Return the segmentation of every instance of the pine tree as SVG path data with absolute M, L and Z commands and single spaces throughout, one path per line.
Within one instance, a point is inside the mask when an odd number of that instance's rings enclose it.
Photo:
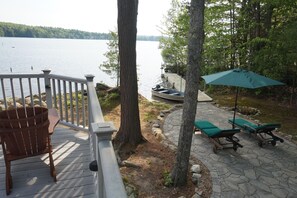
M 108 59 L 102 63 L 99 67 L 100 69 L 117 80 L 116 82 L 116 86 L 118 87 L 120 82 L 120 72 L 119 55 L 118 36 L 117 32 L 111 31 L 110 32 L 111 39 L 110 39 L 107 44 L 108 48 L 108 51 L 103 55 Z

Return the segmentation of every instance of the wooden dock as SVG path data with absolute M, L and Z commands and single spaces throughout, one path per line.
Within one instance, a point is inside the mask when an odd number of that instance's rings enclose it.
M 48 155 L 42 155 L 15 161 L 12 162 L 11 170 L 13 183 L 12 193 L 8 196 L 6 196 L 5 185 L 5 164 L 2 152 L 2 146 L 0 153 L 0 198 L 9 197 L 23 197 L 27 198 L 38 197 L 52 197 L 56 198 L 79 197 L 95 197 L 93 173 L 89 169 L 89 163 L 91 162 L 90 153 L 89 141 L 87 133 L 70 129 L 59 124 L 52 136 L 53 154 L 54 162 L 57 174 L 57 180 L 56 184 L 50 174 Z
M 169 87 L 173 87 L 179 91 L 185 92 L 185 87 L 186 81 L 180 76 L 174 73 L 164 73 L 165 81 L 167 81 Z M 198 103 L 199 102 L 211 102 L 213 99 L 203 92 L 199 90 L 197 98 Z

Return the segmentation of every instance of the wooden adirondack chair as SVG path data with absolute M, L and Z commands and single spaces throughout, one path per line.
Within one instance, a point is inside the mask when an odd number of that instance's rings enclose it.
M 52 151 L 51 140 L 50 136 L 54 128 L 60 119 L 54 119 L 56 123 L 51 123 L 51 127 L 50 124 L 49 117 L 52 119 L 49 115 L 48 117 L 49 112 L 47 108 L 39 107 L 28 107 L 24 108 L 19 108 L 0 112 L 0 140 L 2 145 L 4 158 L 6 167 L 6 190 L 7 196 L 11 191 L 12 186 L 11 167 L 11 161 L 48 153 L 49 154 L 50 168 L 50 173 L 56 183 L 56 173 L 52 156 Z M 52 109 L 50 115 L 54 114 L 54 118 L 56 118 L 56 115 Z M 51 133 L 48 132 L 52 129 Z

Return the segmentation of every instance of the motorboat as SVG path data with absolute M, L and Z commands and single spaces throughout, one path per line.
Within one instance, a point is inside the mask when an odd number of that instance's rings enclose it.
M 176 90 L 176 89 L 165 88 L 165 87 L 158 85 L 157 85 L 153 88 L 152 89 L 152 95 L 154 96 L 168 100 L 174 101 L 183 102 L 184 98 L 184 93 Z

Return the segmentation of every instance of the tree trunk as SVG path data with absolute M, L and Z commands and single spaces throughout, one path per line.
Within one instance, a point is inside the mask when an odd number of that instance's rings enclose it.
M 264 21 L 264 31 L 263 35 L 264 37 L 268 37 L 270 29 L 271 29 L 272 25 L 272 19 L 274 6 L 272 6 L 269 2 L 265 7 L 266 12 L 265 13 L 263 23 Z
M 239 60 L 239 64 L 241 67 L 245 67 L 247 66 L 248 58 L 248 53 L 245 47 L 244 50 L 242 46 L 246 45 L 248 38 L 248 23 L 246 18 L 248 15 L 247 0 L 243 0 L 241 3 L 241 5 L 238 22 L 238 26 L 236 31 L 237 37 L 237 41 Z
M 230 49 L 230 65 L 232 69 L 235 68 L 235 64 L 236 62 L 235 57 L 236 59 L 235 38 L 235 7 L 234 2 L 233 0 L 229 0 L 230 6 L 229 14 L 230 20 L 230 37 L 231 35 L 230 42 L 231 42 Z
M 138 96 L 137 76 L 136 65 L 136 38 L 137 30 L 136 28 L 137 20 L 138 0 L 118 0 L 118 29 L 119 43 L 120 65 L 120 76 L 121 106 L 121 122 L 119 131 L 117 134 L 116 139 L 124 143 L 128 143 L 135 146 L 140 143 L 143 139 L 141 132 L 139 115 Z
M 260 2 L 256 2 L 253 4 L 254 18 L 254 19 L 256 23 L 255 29 L 254 31 L 255 37 L 261 37 L 261 11 Z
M 189 162 L 193 131 L 194 123 L 196 112 L 198 90 L 199 74 L 199 69 L 201 65 L 203 41 L 204 33 L 203 29 L 204 19 L 204 0 L 191 0 L 190 13 L 190 25 L 188 49 L 188 67 L 186 75 L 186 84 L 184 102 L 183 110 L 182 121 L 179 137 L 178 147 L 175 165 L 172 171 L 171 176 L 173 180 L 175 186 L 181 186 L 185 185 L 187 181 L 187 177 Z

